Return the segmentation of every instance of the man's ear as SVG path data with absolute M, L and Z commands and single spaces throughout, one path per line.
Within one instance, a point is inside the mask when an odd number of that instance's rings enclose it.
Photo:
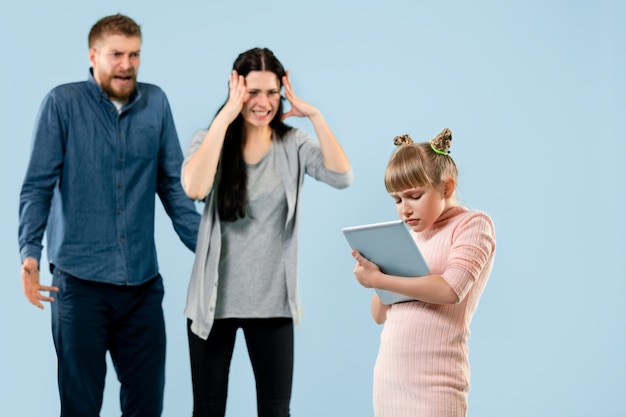
M 92 67 L 94 67 L 95 57 L 97 53 L 96 49 L 94 48 L 90 48 L 89 51 L 89 60 L 91 64 Z
M 456 186 L 456 182 L 455 179 L 448 177 L 443 182 L 443 186 L 444 198 L 451 198 L 454 194 Z

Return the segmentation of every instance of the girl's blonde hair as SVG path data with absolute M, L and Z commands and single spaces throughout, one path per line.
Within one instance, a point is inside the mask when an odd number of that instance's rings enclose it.
M 452 138 L 451 130 L 446 128 L 429 142 L 416 143 L 407 135 L 396 136 L 393 143 L 398 147 L 391 157 L 386 168 L 384 181 L 387 192 L 397 192 L 412 188 L 423 186 L 438 187 L 448 177 L 457 180 L 458 172 L 455 162 L 449 154 Z

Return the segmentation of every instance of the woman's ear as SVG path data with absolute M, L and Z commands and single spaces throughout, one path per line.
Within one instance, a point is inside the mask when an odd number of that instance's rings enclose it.
M 447 198 L 451 198 L 454 194 L 456 186 L 456 182 L 453 178 L 447 177 L 443 182 L 443 186 L 444 198 L 449 199 Z

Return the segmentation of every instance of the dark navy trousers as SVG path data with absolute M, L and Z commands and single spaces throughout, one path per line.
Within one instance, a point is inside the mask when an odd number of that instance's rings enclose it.
M 120 405 L 123 417 L 157 417 L 161 415 L 163 404 L 166 341 L 162 303 L 164 292 L 162 279 L 159 275 L 146 283 L 136 286 L 120 286 L 93 282 L 74 277 L 57 268 L 53 268 L 53 285 L 60 288 L 51 304 L 52 318 L 52 332 L 58 360 L 58 382 L 61 405 L 61 417 L 99 417 L 103 398 L 106 370 L 106 353 L 109 352 L 120 384 Z

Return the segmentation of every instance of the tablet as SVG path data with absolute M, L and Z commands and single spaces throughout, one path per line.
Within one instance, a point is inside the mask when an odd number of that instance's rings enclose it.
M 357 250 L 365 257 L 379 266 L 382 272 L 387 274 L 405 277 L 417 277 L 429 275 L 429 268 L 411 235 L 409 230 L 402 220 L 391 221 L 343 228 L 342 231 L 351 248 Z M 414 300 L 409 297 L 385 290 L 375 289 L 382 302 L 387 305 L 395 303 Z

